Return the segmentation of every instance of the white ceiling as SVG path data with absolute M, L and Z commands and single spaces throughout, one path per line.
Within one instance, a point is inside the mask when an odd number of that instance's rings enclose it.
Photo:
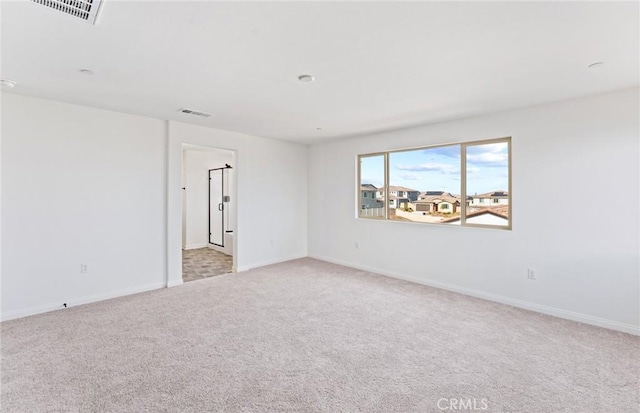
M 95 26 L 34 3 L 24 0 L 16 2 L 2 2 L 2 77 L 19 83 L 11 92 L 161 118 L 193 123 L 260 136 L 310 143 L 345 136 L 471 116 L 632 87 L 639 86 L 639 3 L 548 2 L 444 3 L 280 2 L 127 2 L 104 0 L 102 12 Z M 184 107 L 216 114 L 205 120 L 176 112 Z M 296 79 L 299 74 L 315 75 L 316 82 L 305 85 Z M 590 62 L 605 61 L 600 69 L 586 69 Z M 80 74 L 79 68 L 93 69 L 95 75 Z

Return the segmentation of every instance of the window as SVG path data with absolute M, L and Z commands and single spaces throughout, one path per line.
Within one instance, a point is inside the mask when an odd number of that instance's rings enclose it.
M 373 218 L 445 225 L 456 225 L 511 229 L 511 138 L 497 139 L 392 151 L 381 153 L 358 155 L 358 187 L 369 186 L 376 194 L 373 198 L 375 205 L 369 206 L 371 201 L 364 201 L 365 196 L 361 195 L 362 203 L 377 211 L 375 215 L 371 213 L 362 213 L 363 207 L 358 215 L 362 218 Z
M 443 216 L 437 212 L 425 214 L 416 207 L 421 203 L 432 202 L 439 203 L 445 201 L 453 202 L 460 193 L 460 173 L 461 168 L 460 153 L 461 149 L 460 145 L 445 146 L 395 151 L 388 154 L 388 171 L 390 191 L 405 192 L 408 198 L 411 192 L 417 195 L 409 199 L 404 208 L 399 208 L 388 213 L 389 219 L 396 220 L 433 223 L 443 223 Z M 450 219 L 452 214 L 447 214 Z
M 511 228 L 510 163 L 510 139 L 504 139 L 492 141 L 475 142 L 464 145 L 465 168 L 466 174 L 463 184 L 467 193 L 477 193 L 482 194 L 483 199 L 489 199 L 499 195 L 503 200 L 503 204 L 496 198 L 493 203 L 497 201 L 498 205 L 484 205 L 480 208 L 471 207 L 466 210 L 466 223 L 484 226 L 501 227 Z
M 361 206 L 358 216 L 365 218 L 385 218 L 386 210 L 383 203 L 377 200 L 375 194 L 384 186 L 385 180 L 385 170 L 386 154 L 373 154 L 359 157 L 359 185 L 360 185 L 358 202 Z M 372 195 L 367 196 L 368 192 Z

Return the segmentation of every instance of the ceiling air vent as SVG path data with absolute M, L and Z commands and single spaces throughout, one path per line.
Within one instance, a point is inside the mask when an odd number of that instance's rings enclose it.
M 95 25 L 100 6 L 103 0 L 31 0 L 32 2 L 46 6 L 75 17 Z
M 180 108 L 180 112 L 186 114 L 203 117 L 208 117 L 212 116 L 211 114 L 203 112 L 185 108 L 181 109 Z

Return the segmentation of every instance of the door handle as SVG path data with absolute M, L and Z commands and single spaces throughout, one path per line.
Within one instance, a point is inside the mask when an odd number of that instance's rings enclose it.
M 218 209 L 219 211 L 223 211 L 224 207 L 223 203 L 219 203 L 218 205 Z

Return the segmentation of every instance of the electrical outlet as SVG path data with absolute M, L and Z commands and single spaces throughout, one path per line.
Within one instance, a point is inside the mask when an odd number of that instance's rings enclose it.
M 80 264 L 80 272 L 81 274 L 85 274 L 88 273 L 88 265 L 86 264 Z
M 537 279 L 537 273 L 536 269 L 532 268 L 528 268 L 527 273 L 527 275 L 528 279 L 535 280 Z

